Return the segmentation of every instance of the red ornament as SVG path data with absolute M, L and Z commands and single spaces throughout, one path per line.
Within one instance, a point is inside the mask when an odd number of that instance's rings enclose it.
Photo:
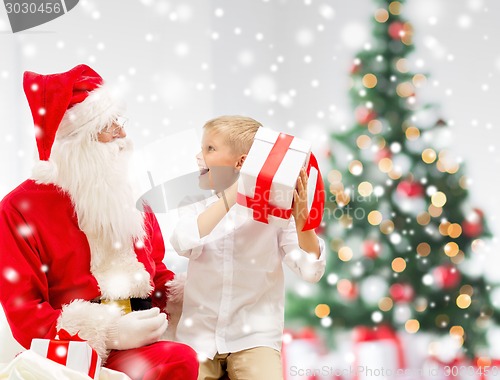
M 396 302 L 408 302 L 412 301 L 415 293 L 413 288 L 410 284 L 402 283 L 396 283 L 390 286 L 389 292 L 392 299 Z
M 365 107 L 357 107 L 355 111 L 355 117 L 358 123 L 362 125 L 365 125 L 376 118 L 376 113 L 372 110 Z
M 361 68 L 361 63 L 359 62 L 354 62 L 351 67 L 350 72 L 351 74 L 355 74 L 359 72 Z
M 307 326 L 307 327 L 302 328 L 298 333 L 293 336 L 294 339 L 311 340 L 315 340 L 319 339 L 315 331 L 312 327 Z
M 375 259 L 379 257 L 380 251 L 380 243 L 377 241 L 370 240 L 366 240 L 363 244 L 363 248 L 362 246 L 364 256 L 371 259 Z
M 315 233 L 318 235 L 320 235 L 324 234 L 325 230 L 325 224 L 323 221 L 318 227 L 314 229 Z
M 396 22 L 391 23 L 388 28 L 388 33 L 391 38 L 395 40 L 400 40 L 403 35 L 404 29 L 404 23 L 398 21 L 394 21 Z
M 464 235 L 469 238 L 475 238 L 481 235 L 483 231 L 483 227 L 482 223 L 472 223 L 465 220 L 462 224 L 462 230 Z
M 423 187 L 420 183 L 408 180 L 402 180 L 398 185 L 396 190 L 398 194 L 408 197 L 419 197 L 423 196 L 424 192 L 424 188 Z
M 479 236 L 483 233 L 483 225 L 484 213 L 479 209 L 473 209 L 473 211 L 462 223 L 462 230 L 464 235 L 469 238 L 475 238 Z
M 345 279 L 338 281 L 337 285 L 337 289 L 339 294 L 343 299 L 348 300 L 353 300 L 357 298 L 359 293 L 357 284 L 349 280 Z
M 433 271 L 433 275 L 436 284 L 439 289 L 451 289 L 456 287 L 460 283 L 461 279 L 461 275 L 455 266 L 449 265 L 441 265 L 443 266 L 436 267 Z
M 382 148 L 376 153 L 375 158 L 375 162 L 377 163 L 381 161 L 382 159 L 387 158 L 391 158 L 392 156 L 392 152 L 388 149 L 386 148 Z

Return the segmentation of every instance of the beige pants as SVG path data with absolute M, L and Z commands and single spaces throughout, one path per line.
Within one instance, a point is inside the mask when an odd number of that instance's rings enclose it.
M 283 376 L 280 352 L 268 347 L 257 347 L 229 354 L 217 354 L 211 361 L 210 359 L 200 363 L 200 367 L 198 380 L 215 380 L 228 377 L 231 380 L 282 380 Z

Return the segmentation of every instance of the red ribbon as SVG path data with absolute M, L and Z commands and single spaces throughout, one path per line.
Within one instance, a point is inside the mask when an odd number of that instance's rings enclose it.
M 85 340 L 79 337 L 78 333 L 72 335 L 64 329 L 58 331 L 59 339 L 54 340 L 50 340 L 47 353 L 47 358 L 58 363 L 62 365 L 66 365 L 69 346 L 71 341 L 78 342 L 85 342 Z M 88 374 L 92 379 L 95 376 L 97 369 L 98 356 L 96 351 L 91 348 L 91 359 Z
M 401 341 L 394 330 L 388 326 L 383 325 L 376 328 L 372 328 L 364 326 L 357 327 L 354 331 L 354 342 L 358 343 L 384 340 L 388 340 L 392 341 L 395 345 L 397 350 L 398 362 L 398 368 L 405 368 L 405 362 L 404 353 Z M 358 379 L 358 371 L 356 370 L 355 378 Z M 358 359 L 359 355 L 356 355 L 356 360 Z M 357 364 L 355 367 L 357 368 Z
M 253 210 L 253 219 L 267 224 L 269 215 L 284 219 L 289 219 L 292 214 L 292 209 L 284 209 L 271 205 L 269 201 L 271 187 L 273 179 L 289 148 L 294 137 L 280 132 L 278 139 L 274 144 L 256 179 L 254 197 L 251 198 L 240 193 L 237 194 L 237 203 Z M 316 158 L 311 152 L 309 163 L 307 169 L 307 174 L 309 174 L 311 167 L 317 168 L 318 174 L 315 192 L 311 209 L 303 231 L 313 229 L 319 226 L 323 215 L 324 207 L 324 186 Z
M 285 219 L 289 219 L 292 213 L 292 209 L 285 210 L 271 205 L 269 201 L 271 185 L 276 172 L 284 158 L 294 137 L 281 133 L 273 146 L 257 177 L 255 187 L 254 197 L 252 198 L 239 193 L 237 195 L 237 202 L 253 210 L 253 216 L 254 220 L 268 224 L 268 216 L 270 215 Z
M 66 365 L 69 346 L 69 341 L 50 340 L 47 353 L 47 358 L 62 365 Z
M 455 366 L 458 370 L 464 363 L 464 359 L 461 357 L 456 358 L 449 362 L 445 362 L 441 360 L 434 356 L 430 358 L 440 366 L 444 367 L 448 367 L 450 368 L 450 372 L 447 376 L 448 379 L 461 378 L 461 374 L 459 369 L 456 377 L 453 374 L 453 369 Z
M 89 369 L 88 374 L 91 378 L 94 378 L 95 375 L 97 370 L 97 365 L 98 357 L 97 352 L 93 349 L 91 349 L 91 361 Z
M 291 335 L 292 339 L 309 340 L 318 340 L 318 336 L 313 328 L 309 327 L 305 327 L 298 331 L 298 332 L 286 330 L 285 333 L 287 333 Z
M 302 328 L 299 332 L 295 332 L 291 330 L 285 329 L 282 334 L 287 334 L 291 336 L 292 340 L 307 340 L 311 342 L 316 345 L 322 344 L 315 332 L 312 328 Z M 287 353 L 287 344 L 282 341 L 282 346 L 281 353 L 282 361 L 283 379 L 287 380 L 291 378 L 289 373 Z M 315 380 L 315 376 L 311 376 L 306 380 Z
M 64 329 L 59 329 L 58 332 L 59 340 L 76 341 L 85 341 L 85 340 L 79 337 L 78 333 L 72 335 L 67 331 Z
M 311 153 L 307 170 L 308 177 L 309 175 L 311 167 L 315 168 L 318 174 L 317 176 L 314 196 L 310 212 L 307 220 L 302 231 L 305 231 L 317 228 L 320 224 L 322 220 L 324 210 L 325 200 L 325 196 L 324 185 L 320 170 L 315 156 Z

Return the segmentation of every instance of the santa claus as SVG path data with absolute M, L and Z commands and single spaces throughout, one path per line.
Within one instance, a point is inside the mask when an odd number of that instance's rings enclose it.
M 163 238 L 154 214 L 147 209 L 144 213 L 136 209 L 133 189 L 128 174 L 128 159 L 132 149 L 122 122 L 123 107 L 99 75 L 87 65 L 80 65 L 64 73 L 47 75 L 25 72 L 24 88 L 34 120 L 39 158 L 31 177 L 6 196 L 0 203 L 0 299 L 14 337 L 27 349 L 33 338 L 55 338 L 58 330 L 63 329 L 72 334 L 77 334 L 96 350 L 106 367 L 123 372 L 134 379 L 196 379 L 198 370 L 197 356 L 189 346 L 161 339 L 168 325 L 166 310 L 168 288 L 165 284 L 175 276 L 162 262 L 165 252 Z

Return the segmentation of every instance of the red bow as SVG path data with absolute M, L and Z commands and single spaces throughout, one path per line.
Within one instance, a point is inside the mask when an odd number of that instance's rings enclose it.
M 79 337 L 78 333 L 71 335 L 68 331 L 64 329 L 59 329 L 58 332 L 59 340 L 72 341 L 86 341 L 80 337 Z

